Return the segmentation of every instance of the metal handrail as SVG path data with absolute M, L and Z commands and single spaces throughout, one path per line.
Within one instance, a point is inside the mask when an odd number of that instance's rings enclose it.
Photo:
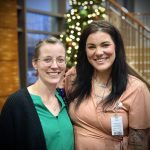
M 145 25 L 141 22 L 130 13 L 129 11 L 113 0 L 108 0 L 106 4 L 106 6 L 108 17 L 108 21 L 115 25 L 120 31 L 122 35 L 125 45 L 126 53 L 127 57 L 127 61 L 128 65 L 134 74 L 141 78 L 148 86 L 150 89 L 150 29 L 144 26 Z

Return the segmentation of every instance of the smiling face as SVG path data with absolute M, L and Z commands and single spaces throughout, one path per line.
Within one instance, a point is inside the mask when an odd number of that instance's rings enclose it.
M 36 70 L 37 68 L 38 74 L 39 80 L 40 80 L 46 84 L 54 84 L 56 85 L 60 80 L 64 74 L 65 72 L 66 66 L 65 53 L 65 49 L 62 44 L 58 43 L 44 43 L 39 49 L 39 54 L 38 58 L 34 61 L 33 60 L 33 65 Z
M 86 44 L 86 50 L 87 58 L 89 62 L 94 68 L 97 72 L 110 74 L 112 67 L 114 61 L 116 56 L 115 53 L 115 45 L 112 39 L 109 34 L 105 33 L 106 32 L 97 31 L 97 32 L 90 34 L 87 39 Z

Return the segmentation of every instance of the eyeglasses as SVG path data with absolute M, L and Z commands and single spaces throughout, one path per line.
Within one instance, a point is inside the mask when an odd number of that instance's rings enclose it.
M 36 60 L 41 60 L 42 61 L 46 64 L 51 65 L 54 61 L 55 60 L 57 64 L 57 65 L 61 65 L 66 63 L 66 62 L 65 58 L 61 57 L 54 58 L 50 57 L 45 57 L 47 58 L 40 58 Z

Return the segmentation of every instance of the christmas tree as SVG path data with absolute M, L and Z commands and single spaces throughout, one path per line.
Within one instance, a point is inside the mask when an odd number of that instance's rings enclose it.
M 104 19 L 107 17 L 106 13 L 105 4 L 105 0 L 70 0 L 71 9 L 65 14 L 65 20 L 66 18 L 65 27 L 65 32 L 61 34 L 60 39 L 66 44 L 67 56 L 67 63 L 68 67 L 70 67 L 76 65 L 76 60 L 78 48 L 78 41 L 79 43 L 81 33 L 83 28 L 94 20 L 97 20 Z

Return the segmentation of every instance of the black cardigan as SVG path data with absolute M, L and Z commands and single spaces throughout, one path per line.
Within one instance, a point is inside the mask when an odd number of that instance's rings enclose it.
M 8 98 L 4 106 L 0 115 L 0 150 L 46 150 L 46 145 L 44 136 L 41 124 L 35 108 L 31 98 L 28 92 L 27 87 L 16 92 L 10 96 Z

